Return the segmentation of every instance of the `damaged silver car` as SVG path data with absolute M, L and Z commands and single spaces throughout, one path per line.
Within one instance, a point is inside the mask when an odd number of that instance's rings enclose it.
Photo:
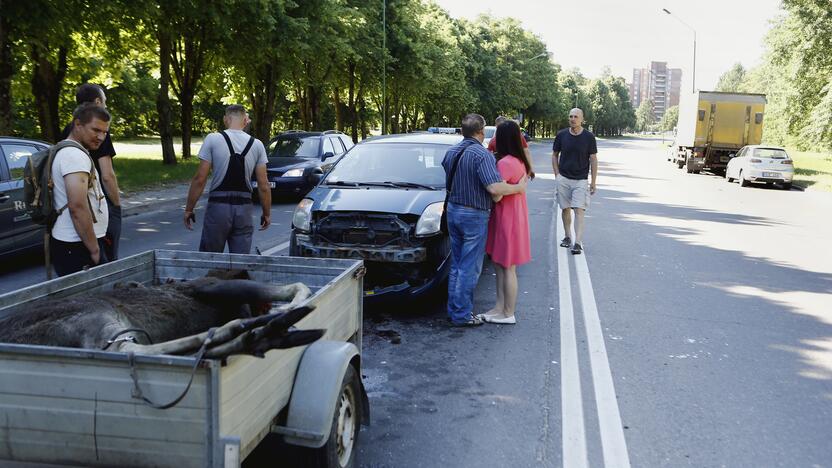
M 403 299 L 429 297 L 444 298 L 449 264 L 450 240 L 439 229 L 445 193 L 445 173 L 441 163 L 447 150 L 462 139 L 460 135 L 407 134 L 378 137 L 363 141 L 343 157 L 295 209 L 290 244 L 290 254 L 294 256 L 364 259 L 367 270 L 364 283 L 364 298 L 371 301 L 387 298 Z

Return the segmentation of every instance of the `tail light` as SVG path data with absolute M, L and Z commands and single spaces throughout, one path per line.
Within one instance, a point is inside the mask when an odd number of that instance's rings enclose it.
M 753 163 L 762 163 L 762 161 L 761 159 L 753 158 L 748 162 Z
M 793 165 L 793 161 L 789 159 L 782 161 L 781 164 L 789 165 Z

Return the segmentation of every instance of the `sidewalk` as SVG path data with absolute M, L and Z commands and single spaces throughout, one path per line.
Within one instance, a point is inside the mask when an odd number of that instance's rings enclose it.
M 189 184 L 185 183 L 174 186 L 125 194 L 121 195 L 121 202 L 123 210 L 123 216 L 131 216 L 155 210 L 163 209 L 173 205 L 180 205 L 184 210 L 184 204 L 186 203 Z

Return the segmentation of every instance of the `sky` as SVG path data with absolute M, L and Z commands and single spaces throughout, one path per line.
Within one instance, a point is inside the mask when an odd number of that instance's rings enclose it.
M 693 33 L 676 19 L 680 19 L 696 30 L 696 89 L 713 90 L 720 75 L 738 61 L 748 68 L 759 63 L 764 51 L 763 39 L 770 26 L 770 22 L 781 13 L 779 0 L 512 0 L 434 0 L 453 17 L 472 19 L 485 12 L 497 17 L 513 17 L 521 21 L 524 27 L 539 36 L 553 54 L 553 60 L 566 69 L 578 67 L 585 76 L 598 77 L 605 66 L 609 66 L 614 74 L 631 82 L 633 68 L 648 68 L 651 61 L 666 61 L 669 67 L 683 69 L 682 90 L 689 90 L 693 56 Z M 662 8 L 669 10 L 673 16 L 663 13 Z

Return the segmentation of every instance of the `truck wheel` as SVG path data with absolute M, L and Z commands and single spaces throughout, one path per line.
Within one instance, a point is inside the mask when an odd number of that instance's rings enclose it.
M 334 414 L 329 438 L 323 447 L 312 451 L 309 466 L 317 468 L 346 468 L 354 466 L 356 448 L 363 411 L 360 393 L 360 383 L 358 375 L 352 365 L 348 364 L 342 383 Z
M 742 187 L 746 187 L 750 184 L 748 182 L 744 177 L 742 172 L 741 170 L 738 177 L 739 185 Z
M 677 160 L 677 166 L 680 170 L 681 169 L 684 167 L 684 162 L 681 160 Z
M 694 172 L 690 164 L 686 164 L 685 167 L 687 173 L 689 174 L 694 173 Z

